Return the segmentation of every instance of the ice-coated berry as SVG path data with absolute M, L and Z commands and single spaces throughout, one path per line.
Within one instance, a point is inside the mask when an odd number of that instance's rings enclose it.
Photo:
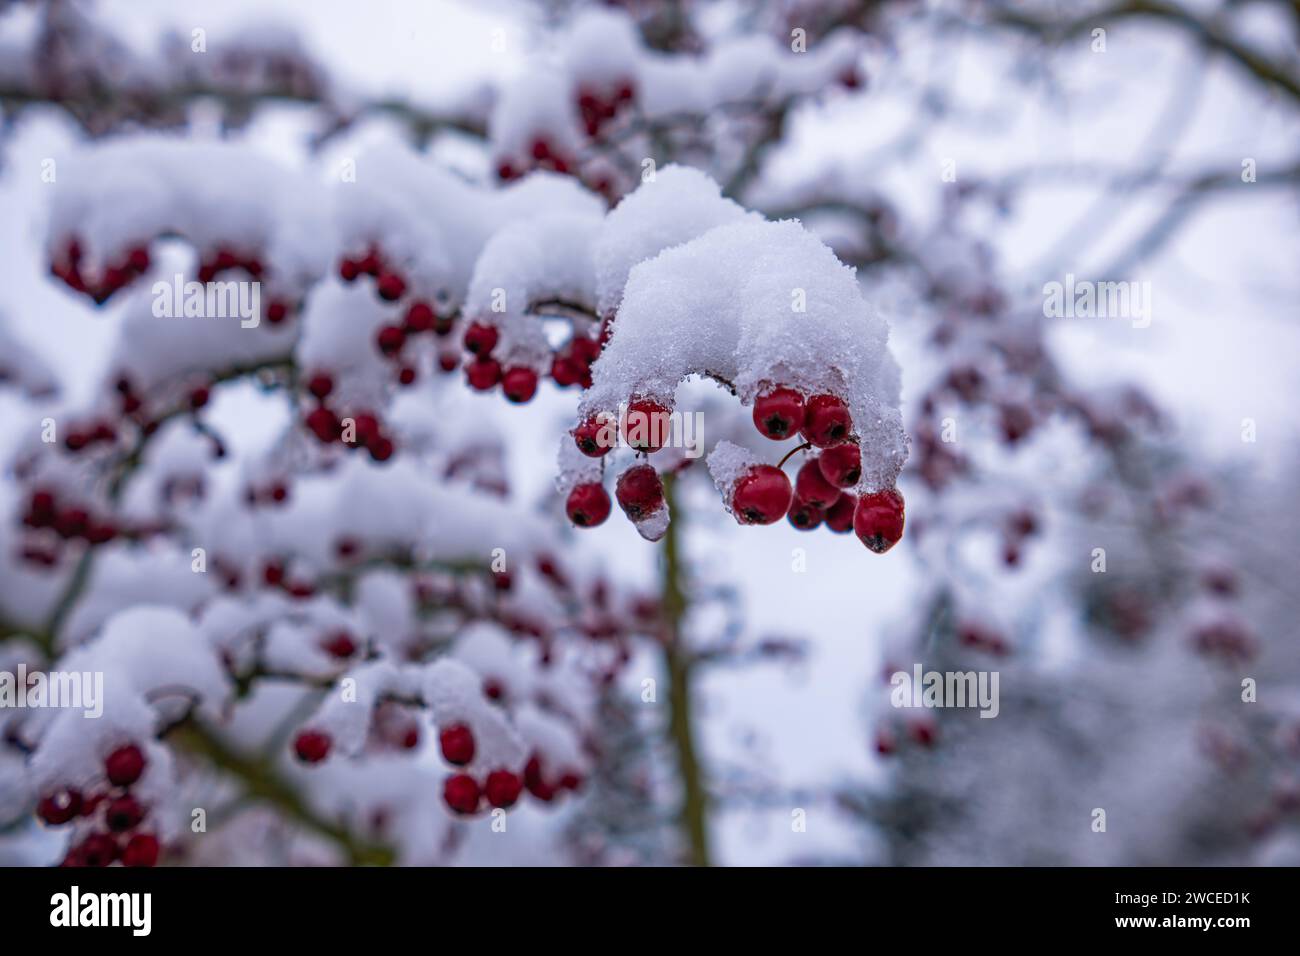
M 130 744 L 115 749 L 105 760 L 105 770 L 110 782 L 116 786 L 125 787 L 134 784 L 142 775 L 146 762 L 145 756 L 138 746 Z
M 793 492 L 788 478 L 782 470 L 772 465 L 759 465 L 752 468 L 736 482 L 732 497 L 732 510 L 739 523 L 764 525 L 773 523 L 785 516 L 790 506 Z
M 830 484 L 840 489 L 854 487 L 861 478 L 861 455 L 859 445 L 849 442 L 845 442 L 827 449 L 816 459 L 822 476 Z
M 470 815 L 477 811 L 481 795 L 479 785 L 471 775 L 464 773 L 459 773 L 449 777 L 444 784 L 444 798 L 446 803 L 454 812 L 464 815 Z
M 636 450 L 650 453 L 660 450 L 668 442 L 670 427 L 670 414 L 667 408 L 652 399 L 637 399 L 630 403 L 627 409 L 624 425 L 624 437 L 628 446 Z
M 854 515 L 854 529 L 856 534 L 869 549 L 878 554 L 886 552 L 895 545 L 902 536 L 904 524 L 904 502 L 902 496 L 893 488 L 860 497 Z
M 532 399 L 536 393 L 538 385 L 538 374 L 529 368 L 518 366 L 507 369 L 502 376 L 502 390 L 506 398 L 510 401 L 517 404 L 525 403 Z
M 458 723 L 441 729 L 439 737 L 440 747 L 444 758 L 450 763 L 460 766 L 466 765 L 473 760 L 476 748 L 473 733 L 467 725 Z
M 664 505 L 663 488 L 659 475 L 653 467 L 647 464 L 640 464 L 626 470 L 619 478 L 616 485 L 616 497 L 622 509 L 633 522 L 638 522 L 658 512 Z

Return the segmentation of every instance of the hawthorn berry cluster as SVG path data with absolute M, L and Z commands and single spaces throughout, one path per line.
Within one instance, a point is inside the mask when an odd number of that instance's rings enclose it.
M 144 754 L 136 744 L 126 744 L 113 750 L 104 760 L 101 780 L 87 794 L 75 789 L 65 789 L 42 795 L 37 806 L 37 815 L 46 825 L 58 827 L 74 823 L 78 835 L 66 855 L 62 866 L 104 867 L 118 861 L 125 866 L 152 867 L 158 862 L 161 845 L 156 835 L 142 827 L 149 815 L 149 808 L 132 794 L 131 788 L 142 776 L 147 762 Z
M 98 304 L 104 304 L 118 291 L 149 270 L 151 259 L 147 245 L 141 244 L 131 245 L 116 258 L 111 259 L 100 268 L 93 269 L 85 259 L 82 242 L 73 235 L 65 243 L 60 254 L 52 258 L 50 266 L 50 273 L 61 280 L 70 288 L 91 298 Z

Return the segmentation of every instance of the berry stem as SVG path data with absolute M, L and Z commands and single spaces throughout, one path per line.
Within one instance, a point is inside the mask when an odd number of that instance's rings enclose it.
M 783 468 L 788 460 L 796 453 L 807 449 L 811 447 L 811 442 L 804 442 L 789 451 L 781 460 L 776 467 Z
M 663 477 L 663 496 L 673 515 L 663 542 L 661 597 L 664 622 L 664 665 L 668 681 L 669 707 L 669 735 L 675 750 L 682 791 L 682 804 L 679 815 L 679 823 L 687 848 L 687 861 L 694 866 L 710 866 L 709 838 L 707 824 L 708 799 L 704 787 L 702 770 L 697 754 L 692 714 L 691 685 L 694 661 L 681 639 L 681 627 L 688 605 L 682 581 L 685 571 L 680 550 L 682 511 L 674 502 L 675 478 L 670 474 Z

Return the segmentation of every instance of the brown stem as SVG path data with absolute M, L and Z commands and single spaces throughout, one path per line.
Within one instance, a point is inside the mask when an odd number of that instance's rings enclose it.
M 708 801 L 703 780 L 703 773 L 697 753 L 692 715 L 691 686 L 694 662 L 682 641 L 681 627 L 688 606 L 682 581 L 684 570 L 680 549 L 681 513 L 674 505 L 674 476 L 668 475 L 663 480 L 665 501 L 670 509 L 676 512 L 664 538 L 661 587 L 664 628 L 663 657 L 668 686 L 670 712 L 668 733 L 676 753 L 677 768 L 682 788 L 682 803 L 679 813 L 679 825 L 687 847 L 687 861 L 694 866 L 711 866 L 707 821 Z
M 781 460 L 777 466 L 779 469 L 783 469 L 788 460 L 796 453 L 807 449 L 811 447 L 811 442 L 805 442 L 790 450 Z

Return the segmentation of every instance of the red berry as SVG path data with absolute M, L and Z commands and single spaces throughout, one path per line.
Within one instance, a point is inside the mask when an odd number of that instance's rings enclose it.
M 318 407 L 308 414 L 305 421 L 307 426 L 321 442 L 328 444 L 338 440 L 341 436 L 342 428 L 340 421 L 334 413 L 325 407 Z
M 387 325 L 381 327 L 376 337 L 376 343 L 381 353 L 390 357 L 400 352 L 405 343 L 405 331 L 399 326 Z
M 797 475 L 795 486 L 797 497 L 819 510 L 825 510 L 837 501 L 841 493 L 839 488 L 832 484 L 823 476 L 818 460 L 810 459 L 804 463 Z
M 312 395 L 318 399 L 324 399 L 332 392 L 334 385 L 332 377 L 325 373 L 316 373 L 311 376 L 307 384 L 308 390 Z
M 464 815 L 470 815 L 477 811 L 481 795 L 478 783 L 469 774 L 461 773 L 449 777 L 444 784 L 444 798 L 447 804 L 454 812 Z
M 267 306 L 266 317 L 269 323 L 273 325 L 279 325 L 288 315 L 288 305 L 281 300 L 274 300 Z
M 534 139 L 531 145 L 531 154 L 533 158 L 540 161 L 551 158 L 552 153 L 549 142 L 544 137 L 539 137 Z
M 107 807 L 105 819 L 109 829 L 115 832 L 123 832 L 131 829 L 138 825 L 145 817 L 145 810 L 135 798 L 129 795 L 124 795 L 111 801 Z
M 111 835 L 100 833 L 89 834 L 76 850 L 76 856 L 82 865 L 90 867 L 105 867 L 111 864 L 118 856 L 118 846 L 116 841 Z
M 344 659 L 352 657 L 357 652 L 357 646 L 350 634 L 345 631 L 341 631 L 327 638 L 321 645 L 322 649 L 335 658 Z
M 106 758 L 105 765 L 106 774 L 113 785 L 123 787 L 132 785 L 140 778 L 146 765 L 146 758 L 138 746 L 131 744 L 116 749 Z
M 847 493 L 841 493 L 840 497 L 825 514 L 825 524 L 833 533 L 845 533 L 853 528 L 853 521 L 857 503 L 857 497 Z
M 857 484 L 861 477 L 861 455 L 859 446 L 849 441 L 825 450 L 816 460 L 822 475 L 828 483 L 838 488 L 850 488 Z
M 395 449 L 393 442 L 388 437 L 378 436 L 369 443 L 368 448 L 369 453 L 373 461 L 380 462 L 387 461 L 392 455 Z
M 615 441 L 612 422 L 593 416 L 576 427 L 573 432 L 576 445 L 583 454 L 595 458 L 603 457 L 613 448 Z
M 803 426 L 805 419 L 805 410 L 802 396 L 791 388 L 779 387 L 762 394 L 755 401 L 753 412 L 753 420 L 760 433 L 773 440 L 783 440 L 792 436 Z
M 135 834 L 128 842 L 121 854 L 121 859 L 124 866 L 131 867 L 150 867 L 155 866 L 159 857 L 160 847 L 158 839 L 153 834 Z
M 439 736 L 440 745 L 443 756 L 450 763 L 461 766 L 469 764 L 473 759 L 475 752 L 475 742 L 472 732 L 466 724 L 455 724 L 442 729 Z
M 501 366 L 496 360 L 488 358 L 480 358 L 468 363 L 465 367 L 467 384 L 472 388 L 479 391 L 487 391 L 493 388 L 501 379 Z
M 353 282 L 358 276 L 361 270 L 358 262 L 350 258 L 343 258 L 339 264 L 339 276 L 346 282 Z
M 522 791 L 523 783 L 519 776 L 506 770 L 494 770 L 488 776 L 485 786 L 485 794 L 490 806 L 503 809 L 513 806 L 517 801 Z
M 580 363 L 571 357 L 557 356 L 552 360 L 551 375 L 556 384 L 561 387 L 567 387 L 578 383 L 583 378 L 583 369 Z
M 894 488 L 863 496 L 857 502 L 854 517 L 854 531 L 869 549 L 878 554 L 887 552 L 902 536 L 904 524 L 904 499 Z
M 610 498 L 602 485 L 597 482 L 576 485 L 569 493 L 566 504 L 566 513 L 571 522 L 580 527 L 593 527 L 602 524 L 609 516 L 612 506 Z
M 502 389 L 505 396 L 509 401 L 518 404 L 526 403 L 535 395 L 538 384 L 538 375 L 532 369 L 524 367 L 512 367 L 504 372 L 502 379 Z
M 298 758 L 305 763 L 314 764 L 323 761 L 328 755 L 332 745 L 332 741 L 329 735 L 323 732 L 311 730 L 304 730 L 299 733 L 295 740 L 295 751 Z
M 191 409 L 199 409 L 207 405 L 210 399 L 210 390 L 206 387 L 198 387 L 191 392 L 189 396 L 189 404 Z
M 498 330 L 493 326 L 475 322 L 470 325 L 466 330 L 463 341 L 466 350 L 481 357 L 485 357 L 492 352 L 498 342 L 499 336 Z
M 37 813 L 41 820 L 52 826 L 57 826 L 66 823 L 80 813 L 83 803 L 80 791 L 73 789 L 68 789 L 45 796 L 38 802 Z
M 434 330 L 436 319 L 434 311 L 426 302 L 416 301 L 411 304 L 407 310 L 404 319 L 404 324 L 406 331 L 417 334 Z
M 669 410 L 657 402 L 649 399 L 638 399 L 629 404 L 624 425 L 624 437 L 629 447 L 639 451 L 652 452 L 660 450 L 668 441 L 670 425 Z
M 533 796 L 542 801 L 549 802 L 554 798 L 555 789 L 545 781 L 541 771 L 540 759 L 536 756 L 532 756 L 525 767 L 525 786 Z
M 731 506 L 737 521 L 742 524 L 772 524 L 786 515 L 791 503 L 792 491 L 789 479 L 782 470 L 772 465 L 756 465 L 737 481 L 733 492 Z
M 513 166 L 509 161 L 503 160 L 498 163 L 496 171 L 499 179 L 503 181 L 509 181 L 515 178 L 518 174 Z
M 815 446 L 822 448 L 833 446 L 848 439 L 851 426 L 851 417 L 848 409 L 844 402 L 835 396 L 826 394 L 812 396 L 806 403 L 804 425 L 802 432 L 803 438 Z
M 662 483 L 656 470 L 648 464 L 638 464 L 621 473 L 616 485 L 616 497 L 622 509 L 633 522 L 638 522 L 656 513 L 662 508 L 664 503 Z
M 398 377 L 399 384 L 403 386 L 411 386 L 416 380 L 417 376 L 417 372 L 415 368 L 410 366 L 404 366 L 399 370 Z
M 384 272 L 378 277 L 377 288 L 379 296 L 386 301 L 395 301 L 401 298 L 406 290 L 406 284 L 400 275 L 393 272 Z
M 127 261 L 130 268 L 137 272 L 144 272 L 149 268 L 150 262 L 150 255 L 147 247 L 139 246 L 130 250 L 128 254 Z
M 822 523 L 824 516 L 822 509 L 802 499 L 796 495 L 792 502 L 787 516 L 790 524 L 799 530 L 812 530 Z

